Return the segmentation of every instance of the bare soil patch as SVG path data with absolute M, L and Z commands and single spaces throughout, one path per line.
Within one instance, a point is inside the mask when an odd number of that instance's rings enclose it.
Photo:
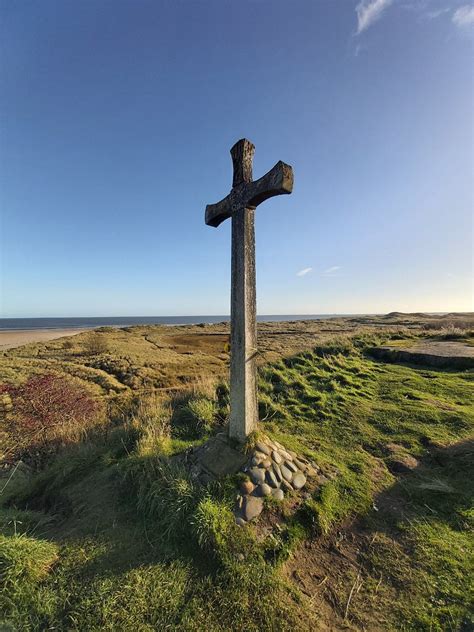
M 174 336 L 166 336 L 167 342 L 171 345 L 172 349 L 178 353 L 190 353 L 203 352 L 214 355 L 219 356 L 223 353 L 229 350 L 225 347 L 229 342 L 229 336 L 225 334 L 215 333 L 203 334 L 193 333 Z

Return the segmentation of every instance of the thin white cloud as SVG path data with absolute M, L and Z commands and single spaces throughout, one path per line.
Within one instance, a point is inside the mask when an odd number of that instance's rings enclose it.
M 449 8 L 443 8 L 438 10 L 426 11 L 423 16 L 431 20 L 435 19 L 451 11 L 450 10 Z
M 464 5 L 457 9 L 454 13 L 452 17 L 453 23 L 460 27 L 465 27 L 474 24 L 474 6 Z
M 322 276 L 336 276 L 336 274 L 341 268 L 341 266 L 333 266 L 323 271 Z
M 310 272 L 312 271 L 312 267 L 308 267 L 301 270 L 296 273 L 296 276 L 301 277 L 305 276 L 306 275 Z
M 363 0 L 356 6 L 357 22 L 357 35 L 360 34 L 371 26 L 374 22 L 380 18 L 384 10 L 388 8 L 392 4 L 393 0 Z

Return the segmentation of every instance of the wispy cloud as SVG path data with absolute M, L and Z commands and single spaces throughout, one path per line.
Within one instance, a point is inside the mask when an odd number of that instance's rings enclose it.
M 323 271 L 322 276 L 337 276 L 338 271 L 341 270 L 341 266 L 333 266 Z
M 423 15 L 423 17 L 425 17 L 431 20 L 439 17 L 451 11 L 450 10 L 449 8 L 442 8 L 436 10 L 426 11 Z
M 312 271 L 312 267 L 308 267 L 301 270 L 296 273 L 296 276 L 301 277 L 305 276 L 306 275 L 310 272 Z
M 383 12 L 392 4 L 393 0 L 363 0 L 356 6 L 357 22 L 357 36 L 370 27 L 375 21 L 379 19 Z
M 474 24 L 474 6 L 465 5 L 458 8 L 453 14 L 452 19 L 453 23 L 460 27 L 465 27 Z

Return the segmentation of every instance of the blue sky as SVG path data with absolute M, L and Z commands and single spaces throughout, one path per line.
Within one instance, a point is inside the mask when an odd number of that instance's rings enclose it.
M 463 0 L 313 0 L 309 1 L 143 0 L 28 1 L 1 0 L 1 163 L 0 178 L 2 283 L 0 314 L 5 317 L 51 316 L 225 314 L 229 312 L 230 268 L 230 220 L 215 229 L 204 225 L 204 207 L 228 194 L 232 179 L 229 149 L 238 138 L 247 137 L 256 145 L 253 177 L 260 177 L 280 159 L 294 166 L 294 194 L 272 199 L 256 209 L 258 312 L 262 314 L 473 310 L 473 81 L 474 5 Z

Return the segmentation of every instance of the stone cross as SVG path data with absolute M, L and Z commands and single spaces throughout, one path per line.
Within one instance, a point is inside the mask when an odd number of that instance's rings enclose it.
M 232 218 L 231 296 L 231 350 L 230 373 L 230 398 L 231 404 L 229 437 L 244 443 L 246 438 L 256 427 L 258 420 L 256 364 L 257 346 L 256 313 L 255 239 L 254 226 L 254 216 L 256 207 L 269 198 L 278 195 L 291 193 L 293 186 L 293 172 L 290 166 L 280 161 L 265 175 L 256 181 L 252 181 L 252 165 L 255 148 L 251 142 L 242 138 L 230 150 L 233 163 L 233 183 L 231 191 L 226 197 L 216 204 L 207 205 L 205 215 L 205 224 L 216 227 L 227 218 Z

